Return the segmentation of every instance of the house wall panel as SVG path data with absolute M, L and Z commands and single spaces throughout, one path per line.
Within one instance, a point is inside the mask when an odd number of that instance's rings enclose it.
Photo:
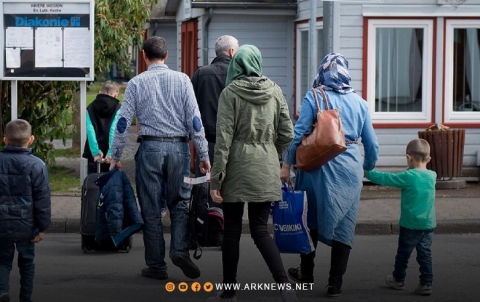
M 149 30 L 149 36 L 159 36 L 165 39 L 167 43 L 168 55 L 166 62 L 165 62 L 170 69 L 174 70 L 178 70 L 178 36 L 176 30 L 176 23 L 168 24 L 162 24 L 164 23 L 158 25 L 156 29 L 154 26 Z M 142 59 L 144 58 L 139 58 Z
M 290 106 L 293 87 L 293 59 L 288 48 L 293 46 L 293 33 L 294 29 L 292 16 L 270 16 L 266 17 L 261 15 L 261 10 L 259 10 L 259 14 L 246 16 L 233 14 L 229 15 L 213 15 L 209 28 L 208 48 L 209 62 L 213 60 L 215 56 L 214 48 L 216 40 L 219 36 L 227 34 L 233 36 L 239 40 L 240 45 L 247 44 L 251 44 L 257 46 L 262 54 L 262 60 L 263 74 L 277 83 L 281 88 Z

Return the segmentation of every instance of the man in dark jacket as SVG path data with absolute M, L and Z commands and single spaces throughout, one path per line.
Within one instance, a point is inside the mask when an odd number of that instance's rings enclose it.
M 16 247 L 18 254 L 18 263 L 21 279 L 19 302 L 30 302 L 33 289 L 34 269 L 34 244 L 43 240 L 45 233 L 51 222 L 51 207 L 50 192 L 47 169 L 44 162 L 33 155 L 29 146 L 34 142 L 34 137 L 31 133 L 31 125 L 25 120 L 18 119 L 10 122 L 6 125 L 3 141 L 7 145 L 0 154 L 0 301 L 9 301 L 9 277 Z
M 221 93 L 224 88 L 229 64 L 232 58 L 239 46 L 238 40 L 232 36 L 224 35 L 217 39 L 215 46 L 216 57 L 211 64 L 200 68 L 195 72 L 192 78 L 192 82 L 200 112 L 202 121 L 205 131 L 205 136 L 208 142 L 210 163 L 213 164 L 214 151 L 216 135 L 216 127 L 218 104 L 218 100 Z M 197 176 L 202 176 L 197 166 L 196 172 Z
M 83 157 L 88 159 L 88 174 L 97 173 L 97 167 L 96 161 L 104 159 L 105 163 L 101 167 L 101 172 L 107 172 L 109 169 L 109 164 L 111 157 L 111 146 L 119 111 L 121 105 L 117 97 L 119 93 L 119 85 L 111 81 L 106 81 L 103 85 L 101 90 L 94 101 L 87 107 L 86 119 L 87 137 L 84 149 Z

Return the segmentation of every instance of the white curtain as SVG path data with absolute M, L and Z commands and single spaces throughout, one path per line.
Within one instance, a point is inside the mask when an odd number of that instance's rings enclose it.
M 377 28 L 376 53 L 376 89 L 377 111 L 382 112 L 422 111 L 421 104 L 421 100 L 417 100 L 417 94 L 421 85 L 422 77 L 422 54 L 419 43 L 419 38 L 417 32 L 414 28 Z
M 480 49 L 479 44 L 478 29 L 466 29 L 465 54 L 465 65 L 466 81 L 465 86 L 470 88 L 471 95 L 465 97 L 465 101 L 469 100 L 475 104 L 473 105 L 478 105 L 480 101 Z

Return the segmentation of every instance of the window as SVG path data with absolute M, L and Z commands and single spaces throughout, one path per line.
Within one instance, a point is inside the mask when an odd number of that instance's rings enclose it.
M 367 83 L 367 98 L 374 123 L 387 123 L 396 122 L 405 123 L 432 122 L 432 80 L 433 52 L 432 48 L 433 42 L 433 20 L 379 19 L 369 19 L 368 24 Z
M 466 122 L 478 122 L 480 115 L 480 74 L 480 20 L 463 20 L 455 19 L 453 20 L 446 20 L 445 53 L 445 93 L 444 97 L 445 101 L 445 122 L 459 121 Z
M 296 77 L 295 92 L 295 114 L 299 116 L 302 101 L 305 94 L 311 87 L 313 83 L 308 83 L 308 59 L 309 27 L 309 23 L 297 24 L 296 33 Z M 315 65 L 317 68 L 324 55 L 323 44 L 323 29 L 322 31 L 323 22 L 317 22 L 316 26 L 317 30 L 317 61 Z

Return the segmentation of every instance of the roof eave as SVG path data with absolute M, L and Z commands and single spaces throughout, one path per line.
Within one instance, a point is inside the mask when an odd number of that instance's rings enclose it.
M 192 8 L 246 8 L 244 9 L 251 8 L 260 8 L 264 9 L 275 8 L 297 8 L 297 3 L 293 2 L 289 3 L 273 3 L 239 2 L 192 2 Z

